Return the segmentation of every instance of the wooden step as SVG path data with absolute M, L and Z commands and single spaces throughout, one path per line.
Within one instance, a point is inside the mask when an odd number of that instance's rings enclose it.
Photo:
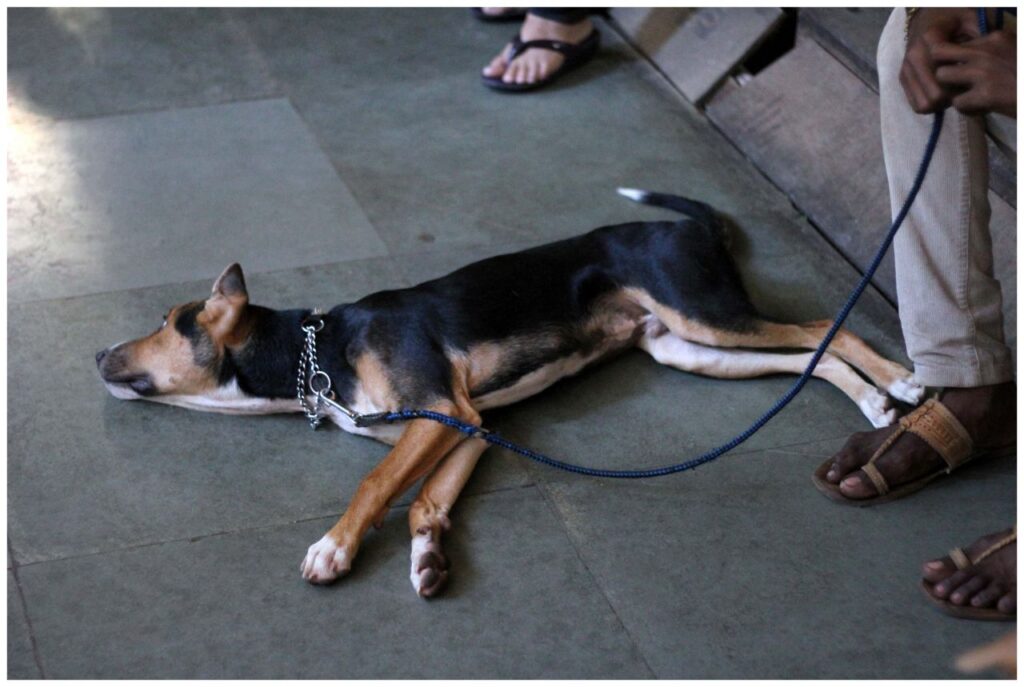
M 712 121 L 802 210 L 846 258 L 862 270 L 866 268 L 890 222 L 889 199 L 880 137 L 878 97 L 868 86 L 803 31 L 799 31 L 795 48 L 741 87 L 734 82 L 720 89 L 705 110 Z M 1016 267 L 1016 211 L 994 193 L 989 193 L 993 208 L 992 229 L 996 250 L 996 275 L 1003 282 L 1007 332 L 1015 339 Z M 894 265 L 890 253 L 874 279 L 874 284 L 896 303 Z
M 689 101 L 699 105 L 751 54 L 782 20 L 783 12 L 778 8 L 703 8 L 697 9 L 675 8 L 615 8 L 611 15 L 626 34 L 631 42 L 659 67 Z

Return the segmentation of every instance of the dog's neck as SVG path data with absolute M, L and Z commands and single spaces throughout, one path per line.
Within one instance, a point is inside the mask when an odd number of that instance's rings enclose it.
M 295 396 L 298 365 L 305 341 L 301 327 L 303 320 L 313 312 L 307 309 L 278 310 L 249 305 L 246 314 L 246 325 L 252 329 L 244 344 L 235 349 L 228 349 L 222 368 L 221 377 L 224 382 L 236 379 L 241 390 L 251 396 L 263 398 L 286 398 Z M 345 306 L 338 306 L 323 315 L 324 327 L 317 335 L 317 347 L 318 363 L 331 377 L 338 392 L 343 394 L 353 373 L 345 358 L 345 350 L 349 340 L 349 329 L 346 324 Z

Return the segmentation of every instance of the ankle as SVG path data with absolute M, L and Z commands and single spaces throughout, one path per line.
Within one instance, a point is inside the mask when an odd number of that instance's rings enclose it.
M 520 35 L 526 40 L 540 39 L 559 40 L 570 42 L 575 42 L 584 38 L 593 30 L 593 25 L 589 18 L 573 24 L 565 24 L 531 14 L 527 14 L 521 29 Z

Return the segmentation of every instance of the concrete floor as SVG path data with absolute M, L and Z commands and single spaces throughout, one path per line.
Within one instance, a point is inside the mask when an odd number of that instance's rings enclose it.
M 770 315 L 810 319 L 831 315 L 857 277 L 774 188 L 607 28 L 600 58 L 554 88 L 528 97 L 506 97 L 482 89 L 475 74 L 511 31 L 473 21 L 465 11 L 21 10 L 9 12 L 9 200 L 8 677 L 560 677 L 565 678 L 954 677 L 950 657 L 1007 629 L 947 618 L 929 606 L 917 586 L 919 563 L 1014 519 L 1015 461 L 982 463 L 896 504 L 861 510 L 837 506 L 814 491 L 809 474 L 852 432 L 869 428 L 857 409 L 833 388 L 815 380 L 781 416 L 735 453 L 699 471 L 651 481 L 623 483 L 565 475 L 495 450 L 486 455 L 457 507 L 446 543 L 454 575 L 444 597 L 425 603 L 408 582 L 407 495 L 366 542 L 351 576 L 329 589 L 308 586 L 296 571 L 304 551 L 339 514 L 360 479 L 385 453 L 385 446 L 330 430 L 311 434 L 298 416 L 229 417 L 113 400 L 96 379 L 93 351 L 151 330 L 170 304 L 201 297 L 224 264 L 242 262 L 254 302 L 274 307 L 327 305 L 442 274 L 472 259 L 582 232 L 598 225 L 668 215 L 630 204 L 613 192 L 622 185 L 670 190 L 705 199 L 737 219 L 737 257 L 756 303 Z M 792 383 L 784 376 L 743 382 L 716 381 L 669 370 L 635 352 L 485 419 L 506 435 L 561 457 L 597 466 L 656 466 L 719 444 L 755 417 Z M 896 313 L 881 297 L 868 292 L 850 325 L 885 354 L 904 361 Z

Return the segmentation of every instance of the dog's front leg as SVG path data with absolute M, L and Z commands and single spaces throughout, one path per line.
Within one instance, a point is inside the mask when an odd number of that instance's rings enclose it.
M 419 595 L 426 598 L 434 595 L 442 589 L 448 578 L 448 562 L 442 551 L 441 540 L 443 533 L 450 528 L 449 513 L 488 444 L 481 439 L 467 439 L 457 446 L 428 478 L 410 508 L 409 523 L 412 538 L 410 579 L 414 588 Z
M 344 515 L 320 540 L 310 546 L 300 567 L 304 578 L 313 583 L 329 583 L 349 570 L 363 536 L 371 524 L 399 493 L 403 485 L 409 485 L 428 472 L 459 443 L 461 435 L 458 431 L 428 420 L 414 420 L 409 423 L 398 442 L 383 461 L 364 478 Z M 468 422 L 479 423 L 479 416 L 471 411 L 461 411 L 452 401 L 433 405 L 432 410 L 459 417 Z

